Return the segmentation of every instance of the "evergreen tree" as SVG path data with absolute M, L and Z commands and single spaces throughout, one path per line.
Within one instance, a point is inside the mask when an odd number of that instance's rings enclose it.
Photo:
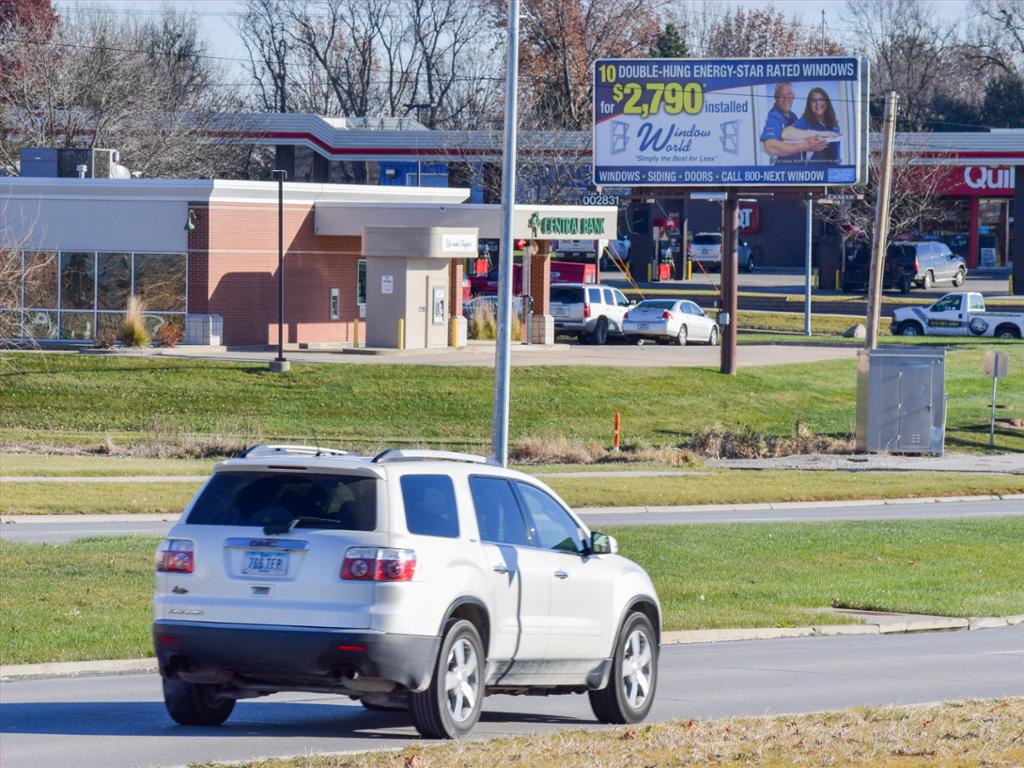
M 649 57 L 654 58 L 686 58 L 691 56 L 690 52 L 677 27 L 674 23 L 669 22 L 665 26 L 663 31 L 659 33 L 654 46 L 649 49 Z
M 999 128 L 1024 128 L 1024 82 L 1019 74 L 1009 73 L 990 80 L 986 88 L 983 107 L 983 122 L 990 127 Z

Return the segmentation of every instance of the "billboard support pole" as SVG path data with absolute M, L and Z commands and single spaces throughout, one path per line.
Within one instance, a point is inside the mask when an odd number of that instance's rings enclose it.
M 898 97 L 895 91 L 890 91 L 886 97 L 884 120 L 882 132 L 882 148 L 881 169 L 874 221 L 872 254 L 867 312 L 867 325 L 865 341 L 865 350 L 872 350 L 877 348 L 881 295 L 883 287 L 884 262 L 887 248 L 889 217 L 889 206 L 891 183 L 895 121 Z
M 813 215 L 813 199 L 809 194 L 806 199 L 806 225 L 805 248 L 805 277 L 804 300 L 804 336 L 811 336 L 812 294 L 812 237 Z
M 517 79 L 518 67 L 519 0 L 508 0 L 508 23 L 505 121 L 502 187 L 502 220 L 499 261 L 497 334 L 492 425 L 492 452 L 499 465 L 507 466 L 510 369 L 510 348 L 514 235 L 513 224 L 516 183 Z
M 737 351 L 737 321 L 738 293 L 737 289 L 738 275 L 738 196 L 736 188 L 729 188 L 723 207 L 723 241 L 721 274 L 722 278 L 722 311 L 726 316 L 725 324 L 720 324 L 722 339 L 720 372 L 729 375 L 736 375 Z

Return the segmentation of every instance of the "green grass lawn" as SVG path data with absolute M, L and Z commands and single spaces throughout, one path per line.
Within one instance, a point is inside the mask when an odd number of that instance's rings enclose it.
M 260 439 L 312 441 L 314 429 L 324 443 L 356 448 L 413 444 L 485 450 L 490 442 L 493 371 L 487 368 L 416 365 L 298 365 L 285 375 L 269 373 L 264 365 L 202 361 L 7 352 L 0 368 L 0 426 L 9 444 L 96 444 L 106 440 L 157 445 L 197 434 L 218 440 L 230 435 L 237 445 Z M 669 446 L 714 423 L 736 432 L 745 428 L 776 435 L 790 435 L 797 420 L 816 433 L 847 435 L 854 429 L 855 360 L 745 368 L 735 377 L 724 377 L 711 368 L 517 367 L 512 370 L 510 440 L 559 438 L 610 445 L 614 412 L 621 412 L 624 441 Z M 948 449 L 986 450 L 991 384 L 982 371 L 986 343 L 952 347 L 947 358 Z M 1001 414 L 1024 414 L 1024 345 L 1007 345 L 1011 375 L 1002 382 L 1000 401 L 1011 408 Z M 1024 451 L 1024 430 L 1003 430 L 998 436 L 999 449 Z
M 999 518 L 986 520 L 752 524 L 637 527 L 610 529 L 619 540 L 621 553 L 643 564 L 651 573 L 662 601 L 665 630 L 729 627 L 789 626 L 837 622 L 821 610 L 831 605 L 956 616 L 1024 614 L 1024 519 Z M 21 544 L 0 540 L 4 575 L 3 601 L 0 605 L 0 664 L 151 656 L 149 632 L 155 538 L 86 539 L 68 544 Z
M 941 472 L 856 472 L 788 470 L 706 470 L 698 474 L 650 477 L 559 477 L 557 472 L 543 479 L 572 506 L 639 506 L 746 503 L 1000 494 L 1024 493 L 1024 475 Z M 193 481 L 176 481 L 169 477 L 166 483 L 90 483 L 32 482 L 4 483 L 0 488 L 0 514 L 31 514 L 179 513 L 200 485 Z M 532 472 L 544 471 L 545 467 L 531 467 Z M 603 465 L 614 471 L 623 467 Z
M 181 475 L 192 476 L 208 474 L 216 462 L 212 460 L 165 459 L 79 455 L 13 454 L 0 452 L 0 476 L 32 476 L 41 477 L 64 476 L 77 476 L 81 477 L 118 475 L 123 476 L 170 476 Z

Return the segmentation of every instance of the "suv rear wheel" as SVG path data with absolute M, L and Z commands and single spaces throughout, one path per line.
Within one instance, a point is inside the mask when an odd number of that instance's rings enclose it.
M 430 685 L 424 692 L 410 694 L 410 709 L 415 727 L 426 738 L 459 738 L 469 733 L 479 719 L 484 691 L 484 654 L 481 638 L 475 626 L 470 621 L 460 620 L 450 624 L 444 637 Z
M 649 619 L 641 613 L 633 613 L 627 618 L 617 639 L 608 683 L 605 688 L 589 692 L 590 705 L 596 718 L 603 723 L 622 724 L 639 722 L 645 718 L 653 703 L 657 680 L 657 658 L 658 650 L 654 631 Z
M 590 338 L 591 343 L 598 345 L 603 345 L 607 342 L 608 334 L 608 322 L 607 318 L 602 316 L 597 321 L 594 331 L 591 333 Z
M 932 287 L 933 281 L 933 275 L 931 271 L 926 271 L 921 281 L 921 285 L 924 290 L 928 290 Z
M 163 677 L 163 690 L 165 705 L 168 712 L 175 721 L 183 725 L 215 726 L 224 723 L 232 712 L 235 705 L 235 699 L 217 697 L 217 685 L 187 683 L 176 677 Z

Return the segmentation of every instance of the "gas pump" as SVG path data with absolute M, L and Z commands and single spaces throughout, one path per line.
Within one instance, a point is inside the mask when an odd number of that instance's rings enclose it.
M 672 278 L 674 259 L 678 255 L 679 243 L 679 223 L 677 218 L 670 217 L 653 220 L 652 239 L 654 248 L 652 274 L 652 281 L 668 280 Z

